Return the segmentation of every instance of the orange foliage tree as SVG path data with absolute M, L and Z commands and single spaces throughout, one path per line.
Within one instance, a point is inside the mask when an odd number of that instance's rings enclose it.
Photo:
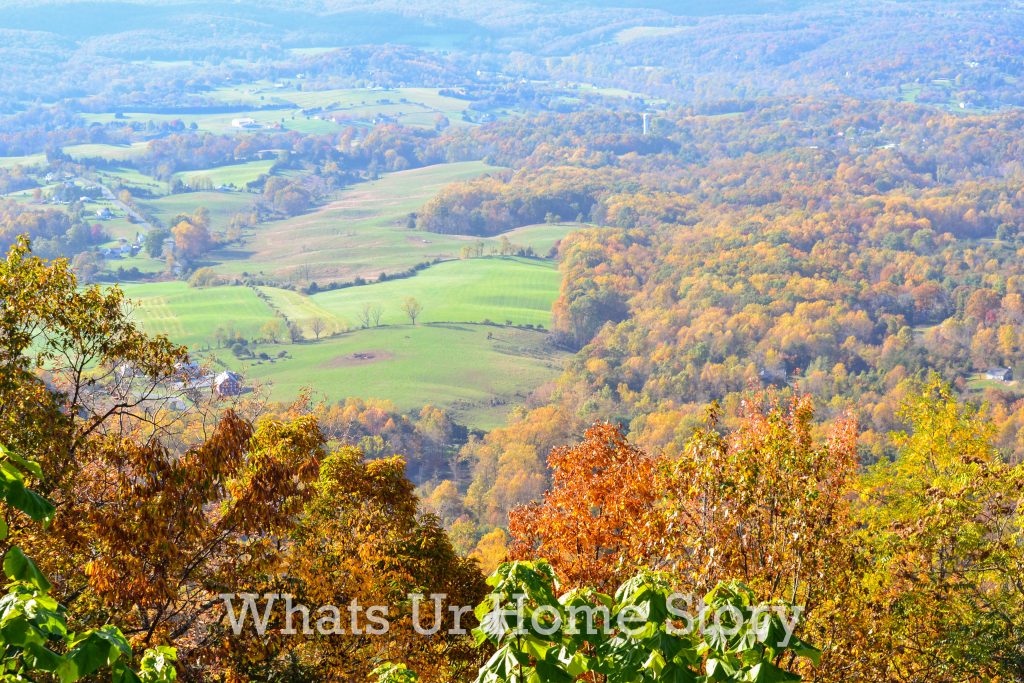
M 552 474 L 552 486 L 540 502 L 518 508 L 510 514 L 509 527 L 513 542 L 509 551 L 514 559 L 547 558 L 568 587 L 590 586 L 603 591 L 610 590 L 644 563 L 652 539 L 657 537 L 656 526 L 652 525 L 651 513 L 663 494 L 657 473 L 658 462 L 628 443 L 621 428 L 606 423 L 590 427 L 582 442 L 571 447 L 556 448 L 549 456 L 548 464 Z

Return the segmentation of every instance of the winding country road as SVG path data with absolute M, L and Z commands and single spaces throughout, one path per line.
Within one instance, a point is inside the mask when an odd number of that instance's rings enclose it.
M 91 183 L 100 188 L 105 198 L 121 209 L 137 223 L 143 225 L 147 231 L 155 229 L 154 227 L 143 215 L 133 208 L 119 199 L 116 196 L 109 187 L 96 180 L 89 180 L 82 178 L 83 181 Z

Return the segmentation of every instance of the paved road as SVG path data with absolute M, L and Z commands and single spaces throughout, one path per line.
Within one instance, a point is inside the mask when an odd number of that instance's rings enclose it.
M 100 188 L 105 198 L 121 209 L 129 216 L 134 219 L 136 223 L 142 225 L 147 232 L 155 227 L 139 212 L 123 202 L 114 194 L 110 188 L 98 181 L 82 179 L 85 182 L 89 182 Z

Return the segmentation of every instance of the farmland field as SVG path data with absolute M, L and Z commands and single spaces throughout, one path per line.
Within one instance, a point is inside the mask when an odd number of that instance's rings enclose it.
M 372 126 L 375 119 L 382 116 L 408 126 L 434 128 L 437 114 L 446 116 L 453 125 L 471 125 L 462 119 L 469 101 L 441 95 L 437 88 L 350 88 L 313 91 L 299 90 L 290 85 L 279 87 L 271 81 L 258 81 L 246 85 L 222 87 L 211 94 L 214 98 L 227 104 L 253 108 L 234 112 L 215 111 L 183 114 L 175 113 L 158 114 L 139 112 L 123 112 L 118 119 L 113 112 L 82 114 L 87 123 L 107 124 L 115 122 L 135 124 L 182 122 L 187 126 L 195 124 L 198 130 L 220 134 L 242 134 L 253 131 L 231 125 L 236 118 L 251 118 L 261 127 L 315 134 L 339 132 L 346 125 Z M 72 156 L 102 156 L 115 159 L 128 157 L 114 155 L 128 153 L 113 145 L 82 145 L 67 149 Z
M 85 144 L 68 146 L 63 149 L 64 153 L 73 159 L 101 158 L 112 161 L 127 161 L 142 155 L 148 146 L 147 142 L 137 142 L 129 145 L 93 144 Z
M 621 44 L 626 44 L 636 40 L 661 38 L 676 35 L 687 31 L 686 27 L 681 27 L 641 26 L 637 26 L 622 30 L 615 34 L 615 42 Z
M 253 383 L 263 385 L 276 400 L 294 399 L 304 387 L 316 387 L 314 397 L 335 401 L 349 396 L 392 400 L 401 410 L 413 411 L 429 403 L 450 409 L 461 423 L 484 430 L 499 425 L 514 405 L 521 403 L 534 388 L 557 378 L 567 354 L 551 349 L 543 332 L 479 325 L 434 324 L 428 325 L 386 327 L 362 330 L 316 343 L 269 345 L 259 347 L 271 357 L 287 350 L 289 358 L 257 363 L 236 360 L 229 352 L 219 352 L 218 357 Z
M 430 402 L 450 409 L 470 426 L 485 428 L 499 425 L 512 407 L 560 372 L 563 354 L 550 349 L 545 332 L 522 327 L 551 327 L 551 306 L 559 291 L 560 275 L 553 260 L 495 256 L 498 239 L 442 235 L 408 229 L 408 217 L 446 184 L 501 170 L 478 161 L 397 172 L 345 189 L 335 202 L 291 219 L 262 224 L 248 230 L 242 244 L 207 255 L 221 275 L 267 275 L 279 279 L 316 280 L 322 288 L 334 280 L 349 281 L 361 275 L 371 283 L 308 295 L 284 288 L 228 286 L 195 289 L 180 281 L 123 285 L 126 292 L 137 304 L 134 314 L 148 332 L 167 334 L 173 341 L 187 345 L 199 356 L 239 371 L 249 384 L 265 384 L 272 400 L 287 401 L 312 384 L 330 401 L 352 396 L 385 398 L 410 411 Z M 200 206 L 209 208 L 213 230 L 224 229 L 233 214 L 250 209 L 255 196 L 241 192 L 191 192 L 140 200 L 142 207 L 166 224 L 178 213 L 191 214 Z M 506 234 L 515 247 L 529 246 L 543 256 L 578 223 L 526 226 Z M 304 342 L 273 344 L 263 338 L 261 328 L 280 314 L 299 327 Z M 219 331 L 244 337 L 256 357 L 240 358 L 218 343 Z M 436 258 L 445 259 L 407 278 L 371 282 L 381 272 L 394 273 Z M 107 266 L 159 270 L 163 262 L 142 257 L 111 261 Z M 361 330 L 361 312 L 366 306 L 380 307 L 380 326 Z M 410 325 L 401 303 L 412 296 L 423 306 L 416 326 Z M 475 258 L 458 258 L 465 246 L 483 246 Z M 244 163 L 246 172 L 269 170 L 270 161 L 263 170 Z M 324 322 L 317 341 L 313 320 Z M 501 366 L 500 374 L 482 370 Z M 224 166 L 212 173 L 238 169 Z
M 17 166 L 29 167 L 34 166 L 41 166 L 47 163 L 46 154 L 35 154 L 24 156 L 10 156 L 6 157 L 0 156 L 0 169 L 8 169 Z
M 190 192 L 164 196 L 157 199 L 139 202 L 143 207 L 159 220 L 166 223 L 179 214 L 193 214 L 197 208 L 204 207 L 210 211 L 211 228 L 216 231 L 224 229 L 234 214 L 248 211 L 256 198 L 252 194 L 232 192 Z
M 258 160 L 245 163 L 221 166 L 203 170 L 184 171 L 175 174 L 174 178 L 179 180 L 187 186 L 195 187 L 202 184 L 207 184 L 213 187 L 225 185 L 243 188 L 249 183 L 255 181 L 262 175 L 269 175 L 275 160 Z
M 508 231 L 504 233 L 513 245 L 531 246 L 539 256 L 544 256 L 572 231 L 589 227 L 585 224 L 575 223 L 556 223 L 526 226 Z
M 273 311 L 250 288 L 242 286 L 230 286 L 201 289 L 190 288 L 185 282 L 176 281 L 160 283 L 124 284 L 122 288 L 135 305 L 133 314 L 148 333 L 168 335 L 174 342 L 195 348 L 207 344 L 214 344 L 215 329 L 231 324 L 239 333 L 248 338 L 256 338 L 262 325 L 273 318 Z
M 143 196 L 150 194 L 157 196 L 167 194 L 168 190 L 167 183 L 159 181 L 132 168 L 115 168 L 100 171 L 96 174 L 102 183 L 112 187 L 121 185 L 126 188 L 134 194 Z
M 270 299 L 270 306 L 256 296 L 251 287 L 227 286 L 197 289 L 179 281 L 122 285 L 126 293 L 137 305 L 135 315 L 149 332 L 167 334 L 176 342 L 192 346 L 214 343 L 214 331 L 232 319 L 237 331 L 248 339 L 257 339 L 261 325 L 273 317 L 275 309 L 300 326 L 307 337 L 313 337 L 308 325 L 316 317 L 327 322 L 329 333 L 358 327 L 361 308 L 366 304 L 381 306 L 380 325 L 397 325 L 407 323 L 408 319 L 401 306 L 406 297 L 415 297 L 424 308 L 418 322 L 511 322 L 516 325 L 550 326 L 551 307 L 558 292 L 560 275 L 552 262 L 510 257 L 492 257 L 448 262 L 435 265 L 412 277 L 325 292 L 310 296 L 269 286 L 258 289 Z M 130 267 L 125 259 L 120 264 Z
M 288 112 L 284 123 L 285 127 L 295 127 L 297 122 L 333 124 L 331 120 L 337 118 L 339 122 L 369 125 L 379 115 L 391 117 L 401 124 L 429 128 L 434 126 L 437 113 L 446 116 L 454 124 L 463 124 L 462 114 L 468 107 L 468 101 L 442 95 L 435 88 L 397 88 L 393 89 L 351 88 L 313 91 L 297 90 L 291 87 L 277 87 L 272 83 L 264 81 L 246 86 L 225 87 L 214 91 L 213 96 L 227 103 L 260 106 L 271 104 L 295 106 L 297 110 L 285 109 L 279 111 Z M 319 110 L 323 113 L 307 117 L 302 110 Z M 253 115 L 258 120 L 262 122 L 261 116 Z
M 487 320 L 504 323 L 507 319 L 518 325 L 550 325 L 552 304 L 558 292 L 560 276 L 553 263 L 539 260 L 494 257 L 446 262 L 431 267 L 413 277 L 317 294 L 311 297 L 315 303 L 338 319 L 355 321 L 364 305 L 380 305 L 383 311 L 381 322 L 386 325 L 409 322 L 400 305 L 406 297 L 415 297 L 423 307 L 421 322 L 481 322 Z
M 463 162 L 433 166 L 388 174 L 375 181 L 358 184 L 344 191 L 338 200 L 305 214 L 285 220 L 262 224 L 251 230 L 242 246 L 214 253 L 212 257 L 221 263 L 216 270 L 227 275 L 239 275 L 245 272 L 299 281 L 312 279 L 320 283 L 351 280 L 358 276 L 374 279 L 379 273 L 401 271 L 424 261 L 458 256 L 463 246 L 478 242 L 476 238 L 442 235 L 410 230 L 405 226 L 408 214 L 416 211 L 446 184 L 500 170 L 481 162 Z
M 509 409 L 537 387 L 558 375 L 565 355 L 550 348 L 545 332 L 505 326 L 506 320 L 518 325 L 550 325 L 550 309 L 559 287 L 559 274 L 551 261 L 506 257 L 491 257 L 440 263 L 410 278 L 371 284 L 308 296 L 292 291 L 268 287 L 258 288 L 270 302 L 263 301 L 251 287 L 231 286 L 195 289 L 182 282 L 131 284 L 121 286 L 134 304 L 133 314 L 147 332 L 167 335 L 175 342 L 189 345 L 201 358 L 212 359 L 240 372 L 251 383 L 264 384 L 273 400 L 290 401 L 303 388 L 314 384 L 324 397 L 334 401 L 348 396 L 387 398 L 408 411 L 431 402 L 451 409 L 471 426 L 486 428 L 499 424 Z M 306 342 L 274 345 L 262 340 L 260 328 L 280 312 L 302 329 Z M 217 331 L 230 329 L 250 341 L 249 348 L 274 360 L 239 359 L 225 348 L 217 349 Z M 381 305 L 381 327 L 359 329 L 359 311 L 365 303 Z M 424 308 L 416 326 L 411 326 L 400 305 L 406 296 L 415 296 Z M 324 338 L 314 342 L 311 324 L 315 317 L 325 321 Z M 287 351 L 289 358 L 276 358 L 281 351 Z M 500 366 L 501 373 L 483 370 Z

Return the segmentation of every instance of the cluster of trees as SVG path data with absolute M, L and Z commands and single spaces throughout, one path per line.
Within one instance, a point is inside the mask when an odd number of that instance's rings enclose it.
M 6 250 L 16 243 L 20 236 L 26 235 L 33 239 L 40 254 L 50 258 L 65 256 L 72 256 L 108 239 L 101 225 L 88 223 L 80 216 L 74 216 L 69 212 L 56 209 L 42 209 L 24 204 L 14 200 L 0 200 L 0 248 Z
M 103 127 L 88 127 L 75 112 L 75 108 L 64 104 L 49 106 L 32 106 L 0 118 L 0 156 L 21 156 L 45 152 L 55 155 L 62 145 L 92 142 L 107 142 L 120 138 L 124 142 L 124 136 L 109 132 Z
M 402 453 L 407 463 L 407 475 L 414 483 L 433 488 L 430 483 L 464 476 L 452 457 L 467 440 L 467 429 L 457 423 L 451 414 L 444 409 L 429 405 L 412 415 L 403 414 L 394 404 L 386 400 L 349 398 L 336 404 L 315 407 L 314 412 L 324 434 L 330 442 L 358 447 L 368 458 L 376 459 Z M 444 504 L 439 504 L 430 509 L 447 523 L 453 520 Z
M 595 194 L 605 187 L 606 177 L 583 170 L 572 169 L 564 173 L 558 168 L 546 168 L 541 171 L 519 174 L 513 177 L 486 177 L 446 187 L 417 212 L 416 227 L 423 230 L 445 234 L 493 236 L 517 227 L 545 222 L 582 220 L 588 220 L 597 201 Z
M 300 178 L 292 179 L 276 176 L 265 179 L 263 186 L 262 194 L 257 205 L 259 211 L 269 217 L 288 217 L 300 214 L 312 208 L 316 198 L 311 190 L 308 182 Z
M 901 408 L 906 430 L 898 437 L 896 458 L 865 469 L 857 467 L 858 433 L 854 420 L 839 421 L 823 435 L 814 424 L 812 401 L 804 396 L 781 402 L 770 394 L 750 396 L 731 429 L 725 428 L 716 405 L 677 457 L 652 456 L 628 442 L 618 426 L 596 425 L 576 447 L 556 449 L 548 460 L 554 482 L 541 501 L 515 511 L 509 524 L 512 557 L 549 557 L 565 588 L 611 589 L 643 567 L 659 567 L 699 594 L 731 578 L 742 580 L 759 597 L 802 605 L 800 636 L 825 650 L 816 668 L 797 667 L 816 680 L 1013 680 L 1024 672 L 1019 624 L 1024 616 L 1024 594 L 1018 577 L 1024 562 L 1022 539 L 1024 465 L 1009 465 L 993 445 L 993 427 L 978 411 L 957 401 L 949 386 L 934 378 L 918 387 Z
M 368 132 L 354 127 L 348 127 L 335 134 L 309 135 L 291 131 L 272 131 L 249 133 L 242 135 L 222 135 L 184 130 L 150 140 L 143 154 L 121 163 L 160 180 L 169 182 L 176 172 L 201 170 L 273 156 L 280 167 L 311 171 L 328 188 L 341 186 L 358 178 L 360 172 L 369 174 L 413 168 L 444 160 L 444 150 L 433 131 L 408 128 L 392 124 L 379 126 Z M 261 178 L 247 189 L 262 190 L 266 183 L 281 178 Z
M 0 169 L 0 195 L 12 193 L 21 190 L 37 187 L 38 183 L 22 166 L 16 166 L 12 168 L 4 168 Z

